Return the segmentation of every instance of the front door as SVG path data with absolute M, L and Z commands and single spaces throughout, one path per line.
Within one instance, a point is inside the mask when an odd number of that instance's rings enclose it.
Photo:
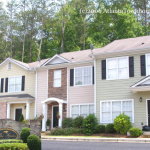
M 17 108 L 15 111 L 15 120 L 18 121 L 19 121 L 22 114 L 22 109 L 21 108 Z
M 53 128 L 58 127 L 59 115 L 58 117 L 59 111 L 59 107 L 57 106 L 53 106 Z

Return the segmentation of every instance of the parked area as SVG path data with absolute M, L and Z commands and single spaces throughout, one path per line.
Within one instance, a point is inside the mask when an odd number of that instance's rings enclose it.
M 43 140 L 42 143 L 42 150 L 60 150 L 64 149 L 67 150 L 111 150 L 109 149 L 114 150 L 132 150 L 130 149 L 135 150 L 149 150 L 150 144 L 148 143 L 107 143 L 103 142 L 105 143 L 95 142 L 65 142 L 55 141 L 51 141 Z

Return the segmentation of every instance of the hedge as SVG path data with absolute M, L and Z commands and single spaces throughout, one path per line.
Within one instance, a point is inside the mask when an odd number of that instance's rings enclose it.
M 23 141 L 22 140 L 12 139 L 8 139 L 4 140 L 0 140 L 0 144 L 7 143 L 23 143 Z
M 28 150 L 27 144 L 21 143 L 3 143 L 5 144 L 0 144 L 0 150 Z

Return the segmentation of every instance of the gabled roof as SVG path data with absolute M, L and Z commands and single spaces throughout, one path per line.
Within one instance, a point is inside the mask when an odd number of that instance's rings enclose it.
M 150 86 L 150 75 L 148 76 L 147 76 L 139 81 L 133 85 L 132 84 L 131 88 L 140 87 L 145 87 Z
M 9 62 L 13 63 L 19 66 L 24 69 L 29 70 L 30 68 L 28 64 L 21 62 L 17 60 L 10 58 L 8 58 L 4 60 L 0 65 L 1 66 L 6 63 Z
M 97 48 L 93 50 L 95 56 L 96 55 L 100 55 L 106 53 L 106 54 L 108 53 L 123 52 L 128 51 L 132 51 L 140 49 L 143 49 L 150 48 L 150 36 L 143 36 L 141 37 L 131 38 L 116 40 L 107 45 L 102 48 Z
M 53 58 L 47 59 L 47 61 L 46 61 L 42 64 L 41 65 L 41 66 L 52 65 L 64 63 L 69 63 L 70 61 L 63 57 L 57 54 L 52 57 Z

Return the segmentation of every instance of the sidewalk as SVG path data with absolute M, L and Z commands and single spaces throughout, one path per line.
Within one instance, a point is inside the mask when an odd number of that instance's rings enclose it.
M 42 140 L 58 141 L 82 141 L 86 142 L 84 141 L 88 142 L 86 141 L 91 142 L 119 142 L 134 143 L 150 143 L 150 138 L 105 138 L 93 137 L 95 138 L 91 137 L 71 137 L 67 136 L 69 137 L 65 137 L 53 136 L 55 137 L 51 136 L 41 136 Z

